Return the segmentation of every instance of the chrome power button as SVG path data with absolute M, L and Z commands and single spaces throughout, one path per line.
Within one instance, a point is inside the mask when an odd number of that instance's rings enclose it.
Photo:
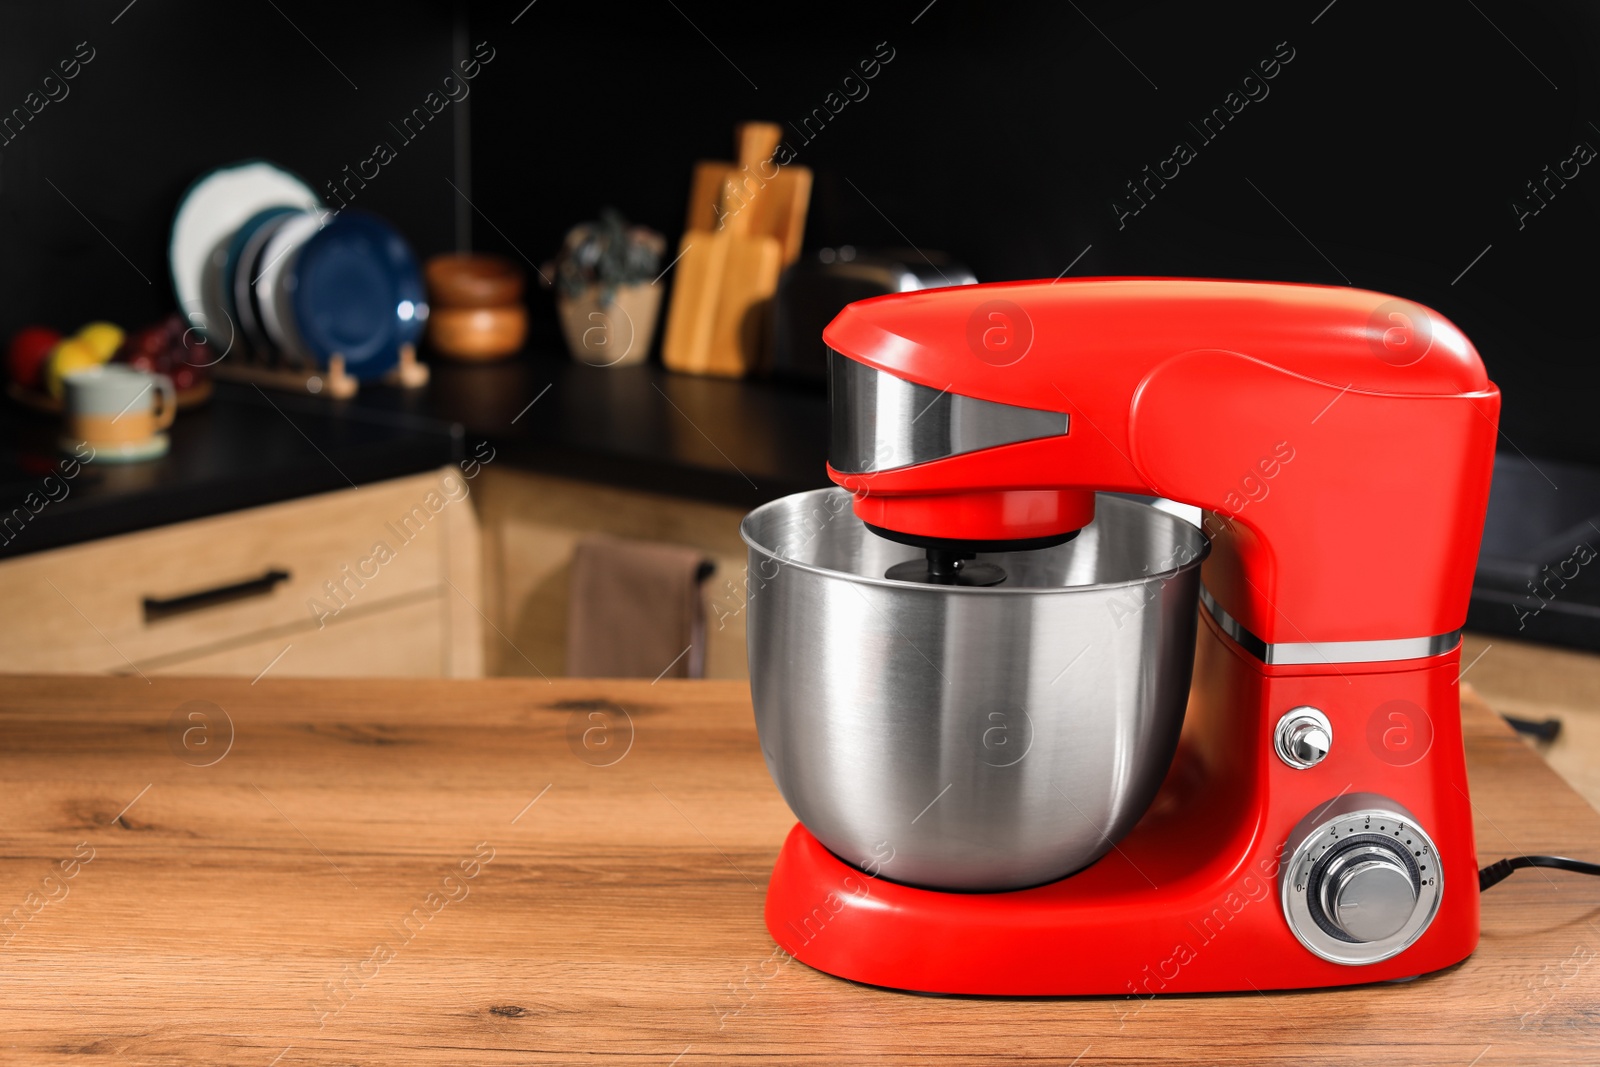
M 1309 769 L 1324 760 L 1331 749 L 1333 734 L 1331 724 L 1321 710 L 1310 706 L 1299 706 L 1285 713 L 1279 720 L 1274 732 L 1274 749 L 1284 763 L 1296 769 Z

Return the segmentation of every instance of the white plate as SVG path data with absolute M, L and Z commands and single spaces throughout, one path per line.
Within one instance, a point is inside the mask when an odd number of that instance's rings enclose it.
M 217 279 L 232 235 L 241 224 L 263 208 L 283 203 L 315 212 L 326 209 L 315 192 L 302 180 L 277 166 L 261 161 L 250 161 L 211 171 L 197 180 L 181 198 L 173 220 L 169 241 L 169 263 L 179 307 L 193 325 L 216 332 L 219 343 L 231 340 L 225 312 L 217 303 Z
M 294 323 L 290 287 L 287 283 L 299 247 L 322 226 L 317 214 L 308 212 L 289 218 L 277 228 L 262 251 L 255 291 L 265 333 L 285 363 L 296 368 L 314 368 L 315 360 L 301 339 Z
M 202 266 L 199 314 L 194 314 L 191 309 L 185 309 L 186 317 L 190 325 L 198 329 L 215 352 L 210 358 L 214 361 L 224 358 L 232 352 L 240 338 L 238 324 L 229 314 L 223 299 L 222 276 L 227 247 L 231 237 L 225 237 L 211 255 L 207 257 Z

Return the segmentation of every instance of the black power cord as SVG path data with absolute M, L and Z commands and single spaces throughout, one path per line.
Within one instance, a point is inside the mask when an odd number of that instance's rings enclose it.
M 1562 720 L 1553 718 L 1540 721 L 1524 719 L 1508 715 L 1501 716 L 1517 733 L 1545 742 L 1553 742 L 1559 737 L 1562 729 Z
M 1600 876 L 1600 864 L 1591 863 L 1558 856 L 1538 855 L 1523 855 L 1499 860 L 1480 870 L 1479 875 L 1480 892 L 1501 882 L 1516 870 L 1533 867 L 1556 869 L 1588 875 Z

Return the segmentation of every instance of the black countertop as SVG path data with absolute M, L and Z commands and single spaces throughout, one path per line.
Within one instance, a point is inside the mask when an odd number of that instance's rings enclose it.
M 326 402 L 232 383 L 217 383 L 213 398 L 201 407 L 181 412 L 169 432 L 172 447 L 161 459 L 120 464 L 98 457 L 77 464 L 59 444 L 62 420 L 5 401 L 0 423 L 0 559 L 93 539 L 363 484 L 438 467 L 463 454 L 460 428 L 438 420 Z
M 0 559 L 98 538 L 416 473 L 479 454 L 487 440 L 497 463 L 745 507 L 826 483 L 827 406 L 822 388 L 672 375 L 655 365 L 591 368 L 554 354 L 526 353 L 506 362 L 472 365 L 434 361 L 430 386 L 417 392 L 369 385 L 347 402 L 220 382 L 210 403 L 178 415 L 166 457 L 122 466 L 97 460 L 73 466 L 58 444 L 61 420 L 0 400 Z
M 829 485 L 825 470 L 829 420 L 825 389 L 820 385 L 718 379 L 669 373 L 654 363 L 604 368 L 585 366 L 563 356 L 530 353 L 498 364 L 463 364 L 434 360 L 430 387 L 411 394 L 386 389 L 358 397 L 354 403 L 370 410 L 449 421 L 463 426 L 469 451 L 482 439 L 494 443 L 497 462 L 611 484 L 748 507 L 794 492 Z

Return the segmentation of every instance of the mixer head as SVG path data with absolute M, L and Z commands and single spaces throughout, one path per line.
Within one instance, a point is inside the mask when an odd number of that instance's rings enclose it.
M 829 466 L 858 499 L 872 496 L 877 475 L 1001 445 L 1066 434 L 1069 418 L 1065 413 L 997 403 L 919 384 L 830 352 L 830 397 L 832 412 Z M 919 529 L 907 530 L 866 522 L 876 535 L 925 550 L 925 559 L 895 564 L 884 575 L 892 579 L 940 585 L 989 586 L 1005 581 L 1005 570 L 997 562 L 973 562 L 978 554 L 1036 550 L 1062 544 L 1076 536 L 1077 529 L 1054 530 L 1042 536 L 1002 537 L 947 536 L 959 526 L 952 520 L 960 498 L 953 494 L 938 499 Z
M 937 389 L 901 378 L 831 351 L 829 381 L 831 416 L 829 465 L 840 474 L 859 474 L 864 485 L 870 486 L 872 474 L 1005 444 L 1067 433 L 1068 416 L 1061 412 L 1020 407 L 965 396 L 949 387 Z

